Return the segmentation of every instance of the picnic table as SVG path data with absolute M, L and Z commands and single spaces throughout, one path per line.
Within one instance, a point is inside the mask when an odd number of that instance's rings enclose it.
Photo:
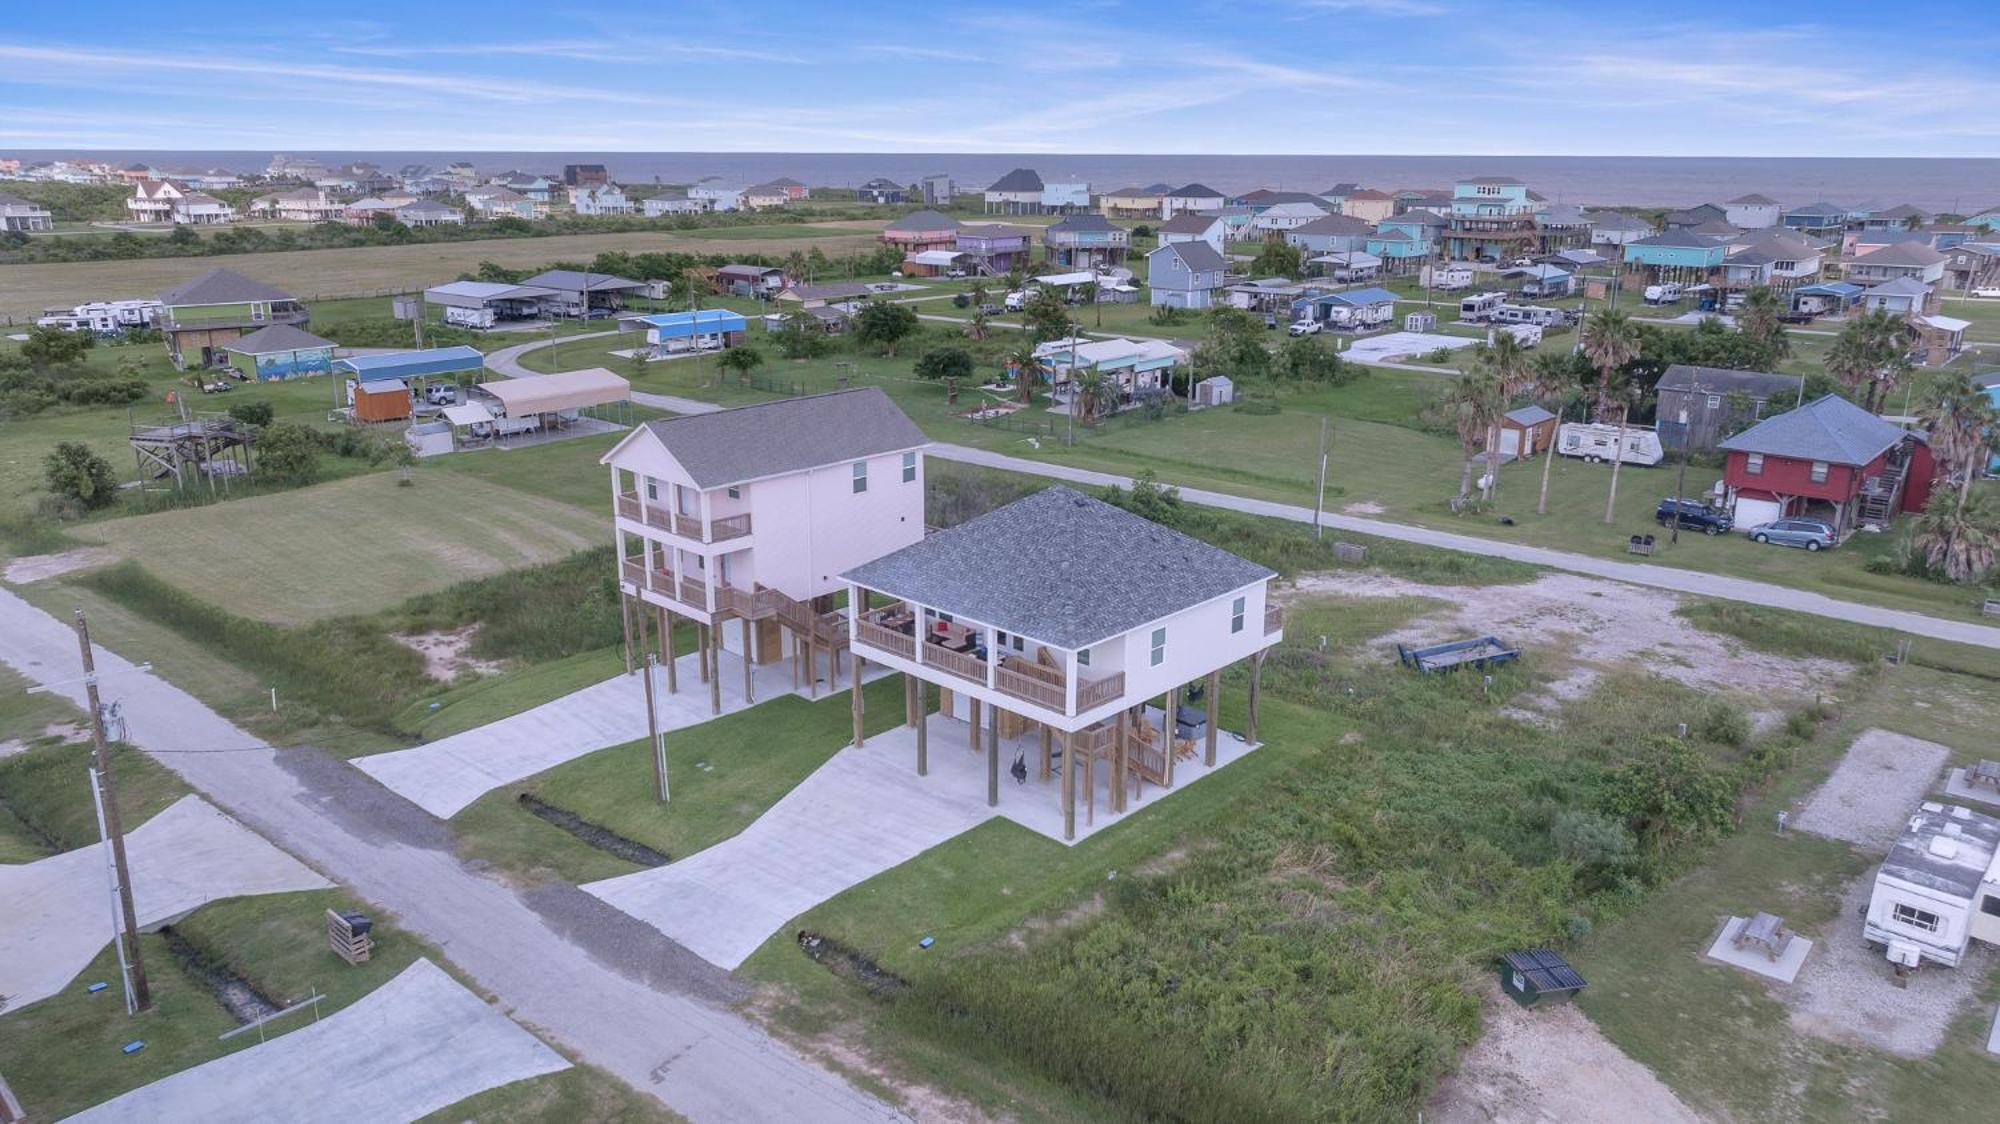
M 1793 934 L 1783 926 L 1783 919 L 1779 916 L 1759 911 L 1744 924 L 1732 941 L 1739 950 L 1749 945 L 1761 946 L 1771 961 L 1780 960 L 1793 938 Z
M 1983 784 L 2000 789 L 2000 761 L 1982 759 L 1967 775 L 1970 782 L 1976 784 Z

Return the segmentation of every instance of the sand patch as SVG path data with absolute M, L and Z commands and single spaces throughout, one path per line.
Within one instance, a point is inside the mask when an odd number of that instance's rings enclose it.
M 477 624 L 454 630 L 428 633 L 394 635 L 395 640 L 417 651 L 424 657 L 426 673 L 429 677 L 446 682 L 454 681 L 463 673 L 469 672 L 475 676 L 496 674 L 504 667 L 500 661 L 479 659 L 468 655 L 468 649 L 478 629 Z
M 1945 745 L 1871 728 L 1857 737 L 1831 775 L 1807 799 L 1804 807 L 1791 821 L 1795 829 L 1884 851 L 1896 844 L 1909 818 L 1935 783 L 1951 752 Z
M 1797 1031 L 1835 1042 L 1863 1045 L 1918 1059 L 1932 1054 L 1945 1039 L 1951 1024 L 1982 989 L 1997 958 L 1994 949 L 1977 941 L 1970 942 L 1957 968 L 1928 965 L 1907 979 L 1907 987 L 1895 987 L 1893 970 L 1883 954 L 1865 947 L 1860 918 L 1872 893 L 1875 869 L 1856 878 L 1843 894 L 1841 908 L 1792 988 L 1779 993 L 1787 1001 L 1790 1025 Z
M 108 565 L 121 559 L 120 551 L 112 547 L 92 546 L 78 548 L 53 554 L 34 555 L 8 560 L 4 572 L 4 581 L 13 584 L 26 584 L 45 580 L 78 571 Z
M 1494 986 L 1488 987 L 1484 1033 L 1461 1057 L 1457 1071 L 1443 1082 L 1423 1116 L 1425 1120 L 1451 1124 L 1549 1124 L 1574 1121 L 1645 1121 L 1651 1124 L 1698 1124 L 1703 1121 L 1646 1067 L 1626 1056 L 1573 1004 L 1531 1011 L 1518 1007 Z
M 1343 513 L 1353 515 L 1376 515 L 1383 514 L 1388 510 L 1385 506 L 1378 502 L 1370 500 L 1351 502 L 1342 508 Z
M 1325 594 L 1368 597 L 1425 597 L 1450 604 L 1376 640 L 1393 660 L 1393 644 L 1423 645 L 1489 634 L 1531 650 L 1526 657 L 1542 667 L 1556 666 L 1561 672 L 1546 689 L 1546 702 L 1562 702 L 1587 696 L 1609 666 L 1630 663 L 1698 690 L 1740 692 L 1766 698 L 1807 698 L 1832 688 L 1853 669 L 1832 660 L 1787 657 L 1755 651 L 1728 637 L 1702 630 L 1674 612 L 1682 602 L 1671 593 L 1576 575 L 1552 573 L 1529 583 L 1487 586 L 1434 586 L 1377 573 L 1335 571 L 1303 575 L 1295 582 L 1291 597 Z

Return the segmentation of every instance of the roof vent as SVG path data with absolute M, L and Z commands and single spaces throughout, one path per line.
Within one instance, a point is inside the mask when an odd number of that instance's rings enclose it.
M 1960 851 L 1957 843 L 1944 837 L 1935 837 L 1929 841 L 1928 852 L 1934 857 L 1945 860 L 1954 860 Z
M 1959 837 L 1962 832 L 1961 824 L 1953 823 L 1946 823 L 1943 828 L 1943 835 L 1955 838 Z
M 1971 814 L 1970 810 L 1961 806 L 1951 806 L 1948 811 L 1953 818 L 1964 820 L 1969 818 Z
M 1933 813 L 1938 813 L 1943 811 L 1944 807 L 1941 803 L 1935 802 L 1924 802 L 1921 806 L 1923 811 Z

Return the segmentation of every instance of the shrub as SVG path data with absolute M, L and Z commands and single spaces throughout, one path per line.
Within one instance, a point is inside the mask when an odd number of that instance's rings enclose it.
M 1721 700 L 1715 700 L 1710 703 L 1703 713 L 1697 731 L 1700 737 L 1709 742 L 1734 747 L 1740 747 L 1748 742 L 1752 731 L 1749 718 L 1737 707 Z
M 319 441 L 313 430 L 294 423 L 277 423 L 264 430 L 254 445 L 255 464 L 259 473 L 275 480 L 296 485 L 308 484 L 317 479 L 319 470 L 318 453 Z
M 1604 872 L 1616 871 L 1630 862 L 1635 852 L 1636 840 L 1625 824 L 1616 817 L 1587 809 L 1569 809 L 1558 813 L 1550 829 L 1551 838 L 1562 857 L 1583 867 Z
M 1639 745 L 1636 758 L 1611 776 L 1605 810 L 1624 818 L 1627 824 L 1657 850 L 1665 851 L 1724 828 L 1730 821 L 1735 797 L 1727 780 L 1710 767 L 1698 750 L 1679 740 L 1651 738 Z
M 121 405 L 139 401 L 149 396 L 149 388 L 142 378 L 90 378 L 69 380 L 56 383 L 54 389 L 55 396 L 65 403 L 82 406 L 101 405 Z
M 111 464 L 81 443 L 61 442 L 44 458 L 44 480 L 49 491 L 86 509 L 102 508 L 115 500 L 117 485 Z
M 973 362 L 968 352 L 960 347 L 947 345 L 931 349 L 918 358 L 914 366 L 914 372 L 918 377 L 931 380 L 968 379 L 973 373 Z
M 275 415 L 274 407 L 267 401 L 248 401 L 231 404 L 227 412 L 230 417 L 246 424 L 262 427 L 271 425 Z

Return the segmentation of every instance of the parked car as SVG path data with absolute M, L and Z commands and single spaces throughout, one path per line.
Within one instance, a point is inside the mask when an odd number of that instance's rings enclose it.
M 945 277 L 952 279 L 963 279 L 969 275 L 965 269 L 955 267 L 947 270 Z
M 616 315 L 612 310 L 599 308 L 588 310 L 582 314 L 581 319 L 585 321 L 595 321 L 611 319 Z
M 1771 543 L 1788 546 L 1800 547 L 1813 552 L 1836 545 L 1836 535 L 1832 526 L 1826 522 L 1810 519 L 1781 519 L 1754 526 L 1748 533 L 1752 541 L 1760 544 Z
M 978 305 L 978 311 L 986 315 L 991 316 L 1000 314 L 1002 310 L 999 306 L 991 302 L 986 302 Z
M 1712 536 L 1732 530 L 1733 521 L 1729 513 L 1694 499 L 1662 498 L 1656 512 L 1656 521 L 1663 527 L 1673 527 L 1677 509 L 1680 527 L 1685 530 L 1697 530 Z
M 1265 329 L 1276 329 L 1279 325 L 1279 318 L 1274 313 L 1267 313 L 1263 316 Z
M 1983 287 L 1973 289 L 1971 293 L 1972 297 L 1983 299 L 2000 299 L 2000 287 Z
M 1302 319 L 1293 322 L 1288 329 L 1290 335 L 1294 337 L 1301 337 L 1322 332 L 1323 326 L 1322 322 L 1316 320 Z

